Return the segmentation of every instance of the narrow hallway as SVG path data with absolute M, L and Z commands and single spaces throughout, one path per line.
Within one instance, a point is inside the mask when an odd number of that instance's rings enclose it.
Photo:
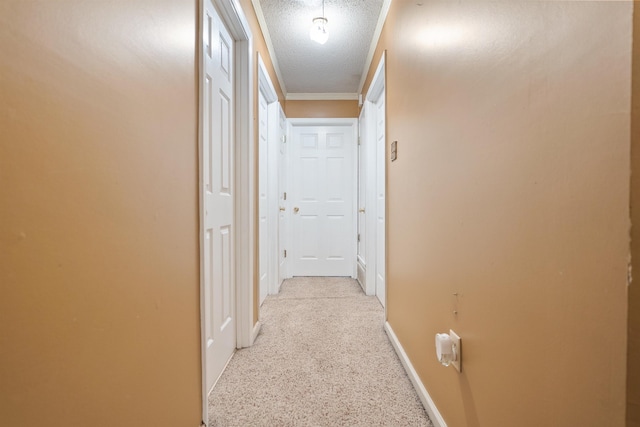
M 233 358 L 209 397 L 209 410 L 211 425 L 223 427 L 230 426 L 432 426 L 426 413 L 383 329 L 384 310 L 375 297 L 366 296 L 356 281 L 348 278 L 304 278 L 286 279 L 279 295 L 269 296 L 261 308 L 263 327 L 253 347 L 239 350 Z

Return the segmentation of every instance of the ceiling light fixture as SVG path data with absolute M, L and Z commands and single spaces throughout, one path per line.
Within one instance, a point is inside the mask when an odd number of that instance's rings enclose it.
M 317 17 L 312 20 L 312 25 L 310 31 L 310 39 L 322 45 L 325 44 L 328 39 L 328 35 L 327 28 L 328 21 L 324 15 L 324 0 L 323 0 L 322 5 L 322 17 Z

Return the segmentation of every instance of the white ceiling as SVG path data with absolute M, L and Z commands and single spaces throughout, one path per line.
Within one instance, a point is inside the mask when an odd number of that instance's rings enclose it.
M 322 16 L 322 0 L 253 0 L 258 16 L 263 15 L 263 32 L 275 61 L 279 80 L 288 98 L 295 98 L 297 94 L 357 94 L 361 88 L 364 68 L 370 60 L 372 41 L 379 34 L 382 24 L 378 22 L 385 2 L 385 10 L 389 4 L 383 0 L 325 0 L 325 16 L 328 20 L 329 39 L 323 46 L 309 39 L 309 31 L 314 17 Z

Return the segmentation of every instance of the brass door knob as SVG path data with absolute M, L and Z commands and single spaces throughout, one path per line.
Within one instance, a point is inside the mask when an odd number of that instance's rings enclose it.
M 360 208 L 359 211 L 361 213 L 365 213 L 365 208 Z
M 298 207 L 294 207 L 293 211 L 297 214 L 299 212 L 299 208 Z
M 280 207 L 279 210 L 281 211 L 285 211 L 285 207 Z

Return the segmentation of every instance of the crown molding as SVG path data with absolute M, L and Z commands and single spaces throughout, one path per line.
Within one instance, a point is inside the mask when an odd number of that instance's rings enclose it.
M 286 99 L 287 96 L 287 92 L 280 70 L 270 36 L 261 6 L 259 0 L 251 0 L 259 25 L 261 29 L 274 70 L 280 87 Z
M 392 0 L 384 0 L 379 17 L 372 39 L 370 47 L 369 52 L 365 61 L 365 65 L 362 73 L 361 80 L 358 87 L 358 93 L 361 93 L 373 60 L 373 57 L 379 41 L 383 27 L 387 17 Z
M 287 101 L 292 100 L 358 100 L 358 93 L 289 93 L 285 96 Z

